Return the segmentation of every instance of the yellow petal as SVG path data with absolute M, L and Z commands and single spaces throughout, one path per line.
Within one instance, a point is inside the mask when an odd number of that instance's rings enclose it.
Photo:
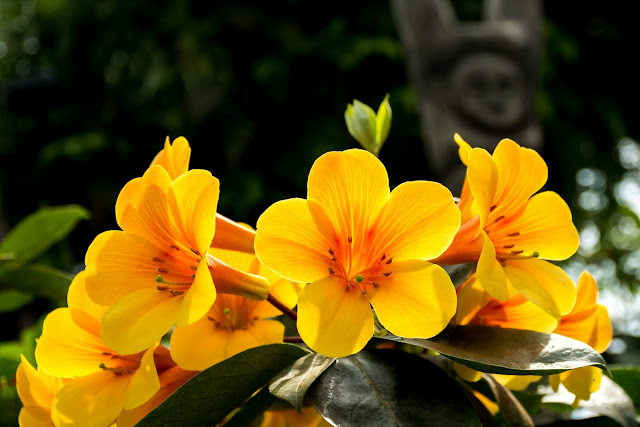
M 206 317 L 205 317 L 188 326 L 180 326 L 176 327 L 171 336 L 170 345 L 171 356 L 176 363 L 182 368 L 187 370 L 200 371 L 205 369 L 225 359 L 227 354 L 226 349 L 231 333 L 223 328 L 216 328 L 214 322 Z
M 587 343 L 594 348 L 597 352 L 602 353 L 606 351 L 611 343 L 613 336 L 613 331 L 607 308 L 604 306 L 599 304 L 596 309 L 596 326 L 595 339 Z
M 560 376 L 562 384 L 580 400 L 589 400 L 591 394 L 600 388 L 602 377 L 602 370 L 592 366 L 588 366 L 579 368 L 561 373 Z
M 292 281 L 310 283 L 328 274 L 328 268 L 332 265 L 329 250 L 336 242 L 331 240 L 333 233 L 329 234 L 321 229 L 312 215 L 307 201 L 300 199 L 289 199 L 274 203 L 258 218 L 255 245 L 256 255 L 260 261 L 280 275 Z
M 216 298 L 217 293 L 208 267 L 204 261 L 199 264 L 195 274 L 195 278 L 189 289 L 185 295 L 176 319 L 178 325 L 183 326 L 190 324 L 200 319 L 206 314 L 213 304 Z
M 133 427 L 145 416 L 158 406 L 171 394 L 196 374 L 197 372 L 183 370 L 178 367 L 174 367 L 159 373 L 161 386 L 159 391 L 143 404 L 132 409 L 128 410 L 123 410 L 118 417 L 116 425 L 119 427 Z
M 123 405 L 124 409 L 132 409 L 141 405 L 150 399 L 160 388 L 160 384 L 154 360 L 154 353 L 156 345 L 146 350 L 141 360 L 139 368 L 131 375 L 131 379 Z
M 159 165 L 150 167 L 142 177 L 131 180 L 122 189 L 116 201 L 116 220 L 122 230 L 141 236 L 154 243 L 157 247 L 166 248 L 175 243 L 172 237 L 176 226 L 172 222 L 166 194 L 171 186 L 171 179 L 165 170 Z
M 474 148 L 469 153 L 468 157 L 469 161 L 467 173 L 468 182 L 479 211 L 481 222 L 480 226 L 482 227 L 486 224 L 488 216 L 494 203 L 499 184 L 498 177 L 498 170 L 494 160 L 488 152 L 481 148 Z
M 352 246 L 355 253 L 362 253 L 369 233 L 378 214 L 389 198 L 390 191 L 387 173 L 383 164 L 372 154 L 367 151 L 358 149 L 354 149 L 341 152 L 329 152 L 319 157 L 314 163 L 310 171 L 308 181 L 308 201 L 316 203 L 323 208 L 334 226 L 342 247 L 349 247 L 348 238 L 352 238 Z M 316 279 L 296 281 L 309 282 Z M 320 247 L 319 250 L 326 250 L 329 248 Z
M 219 180 L 211 175 L 210 171 L 202 170 L 192 170 L 175 179 L 168 193 L 167 198 L 174 219 L 177 223 L 176 227 L 179 234 L 179 241 L 184 243 L 188 242 L 193 248 L 198 250 L 201 254 L 205 254 L 210 246 L 215 232 L 216 218 L 216 212 L 219 194 Z
M 560 383 L 560 374 L 556 374 L 554 375 L 550 375 L 548 378 L 549 384 L 552 388 L 554 392 L 558 392 Z
M 191 151 L 188 141 L 183 137 L 177 137 L 171 145 L 168 137 L 167 137 L 164 145 L 164 149 L 159 152 L 153 160 L 150 166 L 159 165 L 163 167 L 168 173 L 172 180 L 174 180 L 179 176 L 187 172 L 188 170 Z
M 410 338 L 430 338 L 443 330 L 455 313 L 456 307 L 456 299 L 455 288 L 445 270 L 438 266 L 425 261 L 411 260 L 391 264 L 392 274 L 379 282 L 379 287 L 367 287 L 367 292 L 370 301 L 382 325 L 392 333 L 399 336 Z
M 109 306 L 129 293 L 145 289 L 153 288 L 157 285 L 155 281 L 159 264 L 153 261 L 154 257 L 165 259 L 165 252 L 146 239 L 130 233 L 119 231 L 107 231 L 98 235 L 90 245 L 85 258 L 85 262 L 87 266 L 86 289 L 89 297 L 97 304 Z
M 106 371 L 101 371 L 77 379 L 65 385 L 58 393 L 53 401 L 52 414 L 52 420 L 57 427 L 74 425 L 89 426 L 106 426 L 111 424 L 122 410 L 127 390 L 131 379 L 131 375 L 119 375 Z
M 584 271 L 579 277 L 577 285 L 577 294 L 576 303 L 569 316 L 581 315 L 584 313 L 592 313 L 597 305 L 598 289 L 597 283 L 593 277 L 588 271 Z
M 51 419 L 51 415 L 50 411 L 38 406 L 25 405 L 20 411 L 18 419 L 18 423 L 20 427 L 49 427 L 54 425 Z
M 511 260 L 505 261 L 504 271 L 508 279 L 515 289 L 532 302 L 554 317 L 558 318 L 570 312 L 576 302 L 576 288 L 572 280 L 561 268 L 546 261 L 538 259 L 525 259 L 521 260 Z
M 479 210 L 472 193 L 468 182 L 468 178 L 466 174 L 464 179 L 459 201 L 457 204 L 461 212 L 461 223 L 464 224 L 472 220 L 479 215 Z
M 466 165 L 469 163 L 468 157 L 470 152 L 472 148 L 458 133 L 454 133 L 454 140 L 458 147 L 458 151 L 459 157 L 462 163 Z
M 539 154 L 534 150 L 522 147 L 510 139 L 503 139 L 496 147 L 493 154 L 493 158 L 498 172 L 498 185 L 493 202 L 498 206 L 495 211 L 495 215 L 503 215 L 508 218 L 520 210 L 531 196 L 541 189 L 548 177 L 548 172 L 546 164 Z
M 248 349 L 264 345 L 278 343 L 282 342 L 284 335 L 284 326 L 281 322 L 274 320 L 260 320 L 245 329 L 235 330 L 231 335 L 227 348 L 227 357 L 230 357 Z
M 528 375 L 511 375 L 491 374 L 497 382 L 501 384 L 510 390 L 519 391 L 523 391 L 532 383 L 540 380 L 542 376 Z
M 218 213 L 216 217 L 215 234 L 212 242 L 211 247 L 230 250 L 243 252 L 253 254 L 254 250 L 255 231 L 243 226 L 238 223 L 231 220 Z
M 468 382 L 475 382 L 479 381 L 482 377 L 482 372 L 475 370 L 457 362 L 453 362 L 453 368 L 457 375 L 463 379 Z
M 484 239 L 483 248 L 477 266 L 477 273 L 478 281 L 489 294 L 495 298 L 504 301 L 509 298 L 509 288 L 507 278 L 501 265 L 496 259 L 496 251 L 492 241 L 488 238 L 484 232 L 480 232 Z
M 367 297 L 354 287 L 348 290 L 343 279 L 335 276 L 329 276 L 310 284 L 303 289 L 299 296 L 297 325 L 300 335 L 306 344 L 314 350 L 328 357 L 344 357 L 360 351 L 372 337 L 374 328 L 372 312 Z
M 569 208 L 564 200 L 554 192 L 547 191 L 534 195 L 527 203 L 524 212 L 505 227 L 502 233 L 491 233 L 492 241 L 497 242 L 498 234 L 505 234 L 517 231 L 518 235 L 514 237 L 504 237 L 515 246 L 509 250 L 522 250 L 526 254 L 538 252 L 540 259 L 557 260 L 563 260 L 571 256 L 577 251 L 579 244 L 579 235 L 572 221 L 572 216 Z
M 60 377 L 70 377 L 86 375 L 100 370 L 100 364 L 104 362 L 105 357 L 102 353 L 109 351 L 99 337 L 83 329 L 74 322 L 68 308 L 59 308 L 48 314 L 44 321 L 42 334 L 39 339 L 36 348 L 35 355 L 39 367 L 49 374 Z
M 87 273 L 83 270 L 75 276 L 68 290 L 67 301 L 71 316 L 76 324 L 86 331 L 90 332 L 96 336 L 100 336 L 100 319 L 109 307 L 97 304 L 89 298 L 86 289 L 86 277 Z
M 473 274 L 457 289 L 457 305 L 456 312 L 453 323 L 461 325 L 469 324 L 479 311 L 489 303 L 491 297 L 480 284 L 477 278 L 477 275 Z
M 135 291 L 115 302 L 104 315 L 101 324 L 101 335 L 105 345 L 122 355 L 134 354 L 147 349 L 161 339 L 164 334 L 168 332 L 175 323 L 183 300 L 183 296 L 173 296 L 167 292 L 154 289 Z
M 373 260 L 377 261 L 383 253 L 395 260 L 417 259 L 428 260 L 436 258 L 448 248 L 460 226 L 460 212 L 454 202 L 450 191 L 440 184 L 434 182 L 420 181 L 412 181 L 401 184 L 395 188 L 377 221 L 373 232 L 373 240 L 368 249 L 369 266 Z

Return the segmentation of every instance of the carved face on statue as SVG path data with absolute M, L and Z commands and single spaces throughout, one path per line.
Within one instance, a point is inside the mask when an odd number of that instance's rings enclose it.
M 541 26 L 543 21 L 539 0 L 521 0 L 516 2 L 505 0 L 485 1 L 484 20 L 459 22 L 448 0 L 392 0 L 399 33 L 405 49 L 409 77 L 418 95 L 420 121 L 427 160 L 435 177 L 451 188 L 460 188 L 464 172 L 458 166 L 457 147 L 453 142 L 453 136 L 456 132 L 475 145 L 491 151 L 502 138 L 511 138 L 528 147 L 539 148 L 541 140 L 541 129 L 535 111 L 536 94 L 539 83 L 539 70 L 542 46 Z
M 453 67 L 450 74 L 450 81 L 451 101 L 456 112 L 471 122 L 476 124 L 480 127 L 499 130 L 512 128 L 526 117 L 528 103 L 525 77 L 520 67 L 515 61 L 507 56 L 491 52 L 478 52 L 460 58 Z

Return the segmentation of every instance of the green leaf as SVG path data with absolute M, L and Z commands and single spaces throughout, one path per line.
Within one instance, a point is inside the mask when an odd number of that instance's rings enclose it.
M 623 388 L 607 377 L 603 375 L 600 389 L 590 395 L 590 399 L 586 401 L 580 401 L 578 408 L 608 417 L 614 420 L 623 426 L 628 427 L 637 426 L 636 413 L 632 400 L 625 392 Z M 569 405 L 573 403 L 575 396 L 571 393 L 561 386 L 558 392 L 553 393 L 550 386 L 542 400 L 546 407 L 550 403 Z
M 199 373 L 170 396 L 160 405 L 138 423 L 137 427 L 165 425 L 179 426 L 196 425 L 214 425 L 222 420 L 233 410 L 241 405 L 259 389 L 267 384 L 272 377 L 286 366 L 309 353 L 300 347 L 290 344 L 271 344 L 244 351 Z
M 435 351 L 455 361 L 482 372 L 519 375 L 550 375 L 585 366 L 595 366 L 603 370 L 607 375 L 611 375 L 602 356 L 586 344 L 560 335 L 513 329 L 472 325 L 450 325 L 438 335 L 430 339 L 408 339 L 391 335 L 381 336 L 379 338 L 415 345 Z
M 44 265 L 33 264 L 17 270 L 0 271 L 0 288 L 17 290 L 46 298 L 60 305 L 66 305 L 66 298 L 68 289 L 73 277 L 71 274 L 55 268 Z
M 308 389 L 312 384 L 336 359 L 326 357 L 318 353 L 312 353 L 297 360 L 291 365 L 287 367 L 277 374 L 270 382 L 269 389 L 271 393 L 279 398 L 288 402 L 300 412 L 304 397 Z
M 64 206 L 43 208 L 29 215 L 13 228 L 0 244 L 0 253 L 13 253 L 14 259 L 1 264 L 4 269 L 16 269 L 37 257 L 52 245 L 66 237 L 79 221 L 89 218 L 89 212 L 81 206 L 75 205 L 68 205 Z
M 489 374 L 483 374 L 482 377 L 488 384 L 493 394 L 500 409 L 500 412 L 507 426 L 528 426 L 533 427 L 534 423 L 530 416 L 520 402 L 516 398 L 511 391 L 495 380 L 494 377 Z
M 349 357 L 337 359 L 313 384 L 309 390 L 310 400 L 321 415 L 332 424 L 340 426 L 355 425 L 371 426 L 434 425 L 479 426 L 480 422 L 476 416 L 474 408 L 457 382 L 434 364 L 417 356 L 394 350 L 377 350 L 362 351 Z
M 0 312 L 7 312 L 14 311 L 28 304 L 32 301 L 34 297 L 30 294 L 26 294 L 15 290 L 4 290 L 0 292 Z
M 627 394 L 632 400 L 637 411 L 640 411 L 640 366 L 626 365 L 610 365 L 609 367 L 613 375 L 613 378 L 617 384 L 623 388 Z
M 262 419 L 262 414 L 276 401 L 276 397 L 270 393 L 268 387 L 264 387 L 254 396 L 242 405 L 238 412 L 227 422 L 225 423 L 225 427 L 259 427 Z

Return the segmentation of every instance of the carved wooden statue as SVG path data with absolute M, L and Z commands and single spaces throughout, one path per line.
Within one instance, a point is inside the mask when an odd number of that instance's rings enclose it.
M 432 171 L 455 192 L 461 184 L 464 170 L 457 157 L 457 147 L 453 141 L 453 135 L 456 131 L 473 146 L 481 146 L 491 151 L 502 138 L 510 138 L 525 146 L 539 148 L 542 136 L 535 108 L 542 52 L 542 6 L 538 0 L 484 0 L 484 20 L 464 22 L 457 21 L 454 9 L 447 0 L 391 0 L 400 37 L 403 42 L 410 78 L 418 93 L 420 121 L 426 154 Z

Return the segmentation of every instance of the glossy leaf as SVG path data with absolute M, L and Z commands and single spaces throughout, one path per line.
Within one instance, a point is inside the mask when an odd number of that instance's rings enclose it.
M 5 290 L 0 292 L 0 312 L 7 312 L 14 311 L 30 303 L 34 299 L 33 295 L 27 294 L 14 290 Z
M 270 393 L 268 387 L 264 387 L 254 396 L 242 405 L 238 412 L 227 422 L 225 423 L 225 427 L 247 427 L 260 426 L 262 415 L 276 400 L 276 397 Z
M 336 359 L 326 357 L 318 353 L 312 353 L 297 360 L 291 365 L 287 367 L 277 374 L 271 381 L 269 387 L 269 391 L 274 395 L 283 400 L 287 401 L 299 411 L 300 411 L 304 397 L 308 389 L 312 384 Z
M 473 406 L 457 382 L 434 364 L 417 356 L 394 350 L 378 350 L 362 351 L 349 357 L 337 359 L 313 384 L 309 390 L 310 400 L 318 411 L 327 421 L 337 426 L 358 425 L 392 426 L 409 425 L 438 425 L 479 426 L 480 422 L 476 416 Z
M 534 423 L 530 416 L 520 402 L 515 397 L 511 391 L 498 382 L 489 374 L 483 374 L 482 377 L 488 384 L 493 394 L 500 409 L 500 412 L 507 426 L 528 426 L 533 427 Z
M 636 413 L 632 400 L 625 392 L 623 388 L 607 377 L 603 376 L 601 385 L 599 390 L 591 394 L 590 399 L 586 401 L 580 401 L 578 408 L 581 409 L 583 414 L 588 415 L 599 414 L 611 418 L 621 425 L 626 427 L 637 426 Z M 575 399 L 574 395 L 561 386 L 557 393 L 552 392 L 550 386 L 542 400 L 545 405 L 556 404 L 571 405 Z
M 215 425 L 222 420 L 232 411 L 241 405 L 259 389 L 267 384 L 272 377 L 289 364 L 308 353 L 300 347 L 289 344 L 272 344 L 246 350 L 201 372 L 172 394 L 160 405 L 137 424 L 138 427 L 164 425 L 180 426 L 193 425 Z
M 408 339 L 391 335 L 379 336 L 381 338 L 415 345 L 435 351 L 455 361 L 482 372 L 521 375 L 549 375 L 585 366 L 595 366 L 604 370 L 606 374 L 610 375 L 602 356 L 586 344 L 557 334 L 547 334 L 531 331 L 473 325 L 450 325 L 438 335 L 430 339 Z
M 61 305 L 65 305 L 68 288 L 73 278 L 71 274 L 55 268 L 44 265 L 33 264 L 17 270 L 0 271 L 0 288 L 9 289 L 15 289 L 25 293 L 29 293 L 38 296 L 44 297 Z
M 89 212 L 81 206 L 75 205 L 68 205 L 64 206 L 50 207 L 43 208 L 29 215 L 14 227 L 0 243 L 0 253 L 13 253 L 13 259 L 2 263 L 2 267 L 8 269 L 18 268 L 37 257 L 52 245 L 66 237 L 79 221 L 89 218 Z

